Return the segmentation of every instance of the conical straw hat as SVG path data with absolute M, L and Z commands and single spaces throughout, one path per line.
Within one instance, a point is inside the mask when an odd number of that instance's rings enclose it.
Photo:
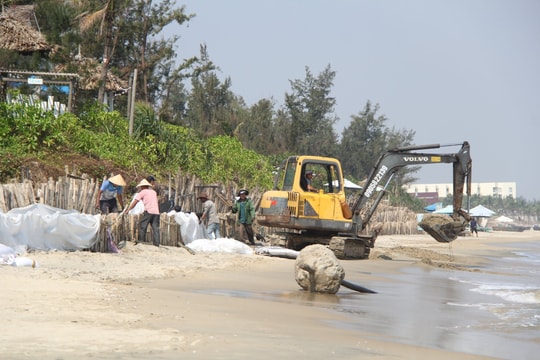
M 123 175 L 118 174 L 117 175 L 110 177 L 108 180 L 114 184 L 118 186 L 126 186 L 126 183 L 122 176 Z
M 150 186 L 150 187 L 152 186 L 151 183 L 150 183 L 145 179 L 144 179 L 135 187 Z

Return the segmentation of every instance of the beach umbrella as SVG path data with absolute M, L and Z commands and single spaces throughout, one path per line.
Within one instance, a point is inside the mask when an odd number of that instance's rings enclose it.
M 478 205 L 470 210 L 469 215 L 477 217 L 490 217 L 494 215 L 496 213 L 495 212 L 481 205 Z
M 446 207 L 433 211 L 434 214 L 452 214 L 453 212 L 453 205 L 447 205 Z
M 436 202 L 438 203 L 434 203 L 425 207 L 424 206 L 424 210 L 428 211 L 429 212 L 433 212 L 441 208 L 442 207 L 442 203 L 440 202 Z
M 362 187 L 358 185 L 347 179 L 344 179 L 344 188 L 349 189 L 362 189 Z M 333 183 L 334 187 L 338 185 L 338 181 L 334 179 Z M 328 183 L 327 183 L 324 185 L 328 185 Z
M 347 179 L 344 179 L 344 186 L 345 188 L 354 189 L 362 189 L 362 187 L 358 185 Z
M 497 218 L 494 220 L 498 222 L 509 223 L 514 221 L 514 220 L 508 217 L 504 216 L 501 216 Z

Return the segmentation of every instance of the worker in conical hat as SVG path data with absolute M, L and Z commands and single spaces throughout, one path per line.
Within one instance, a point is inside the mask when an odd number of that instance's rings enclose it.
M 160 224 L 160 214 L 157 193 L 152 188 L 152 184 L 147 179 L 143 179 L 137 186 L 140 190 L 135 196 L 134 200 L 127 209 L 125 213 L 129 213 L 130 210 L 135 207 L 138 202 L 142 201 L 144 208 L 144 212 L 139 225 L 139 231 L 137 243 L 146 242 L 146 237 L 147 229 L 149 225 L 152 227 L 153 240 L 153 244 L 158 247 L 160 246 L 160 234 L 159 230 Z
M 143 188 L 152 187 L 152 184 L 146 179 L 144 179 L 135 187 L 140 188 L 138 187 L 145 189 Z
M 115 212 L 119 212 L 123 207 L 123 187 L 127 185 L 121 174 L 117 174 L 108 178 L 108 179 L 103 182 L 98 192 L 96 200 L 96 208 L 98 208 L 102 214 L 107 214 Z
M 108 180 L 117 186 L 121 186 L 123 187 L 127 185 L 121 174 L 118 174 L 114 176 L 111 176 Z

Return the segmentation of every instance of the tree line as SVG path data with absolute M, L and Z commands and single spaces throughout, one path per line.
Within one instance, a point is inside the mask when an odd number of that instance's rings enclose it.
M 386 125 L 386 116 L 378 114 L 379 107 L 367 101 L 363 109 L 351 117 L 351 123 L 343 131 L 340 139 L 334 127 L 338 119 L 334 109 L 336 101 L 331 94 L 336 73 L 328 66 L 319 74 L 313 74 L 306 65 L 304 78 L 290 80 L 290 90 L 286 92 L 283 105 L 277 107 L 275 99 L 261 99 L 251 106 L 246 105 L 242 97 L 231 90 L 232 81 L 229 77 L 222 81 L 218 76 L 219 67 L 212 62 L 205 45 L 201 44 L 200 53 L 178 62 L 178 54 L 182 52 L 176 46 L 181 35 L 162 38 L 163 28 L 174 22 L 184 26 L 197 15 L 188 13 L 185 6 L 175 7 L 175 1 L 119 0 L 61 1 L 57 0 L 16 1 L 12 4 L 35 3 L 36 16 L 42 32 L 56 51 L 41 56 L 17 54 L 6 58 L 1 67 L 17 67 L 32 70 L 51 71 L 60 63 L 66 72 L 76 72 L 81 57 L 99 60 L 102 79 L 96 92 L 90 96 L 79 96 L 77 103 L 79 112 L 90 101 L 102 102 L 105 90 L 105 74 L 109 72 L 127 80 L 136 68 L 142 79 L 137 83 L 136 100 L 153 110 L 156 124 L 148 124 L 159 128 L 159 123 L 168 123 L 187 127 L 204 137 L 223 135 L 237 138 L 247 149 L 278 158 L 297 153 L 331 156 L 343 159 L 343 166 L 349 177 L 361 180 L 367 176 L 374 161 L 386 148 L 412 144 L 415 131 L 390 129 Z M 125 115 L 128 105 L 126 96 L 116 98 L 115 108 Z

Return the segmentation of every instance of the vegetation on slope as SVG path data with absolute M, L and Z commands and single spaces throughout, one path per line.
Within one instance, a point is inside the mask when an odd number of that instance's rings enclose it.
M 45 180 L 49 177 L 63 174 L 66 165 L 92 177 L 101 178 L 112 173 L 130 174 L 135 179 L 145 174 L 165 175 L 179 171 L 196 176 L 207 183 L 235 180 L 242 186 L 256 186 L 269 187 L 271 183 L 271 164 L 267 158 L 243 147 L 238 140 L 227 136 L 218 136 L 205 139 L 200 138 L 187 128 L 168 124 L 160 124 L 153 115 L 151 109 L 142 105 L 137 106 L 137 114 L 134 126 L 134 134 L 130 137 L 128 133 L 128 121 L 116 112 L 108 112 L 95 105 L 86 109 L 78 116 L 68 113 L 55 117 L 52 112 L 44 111 L 37 107 L 14 104 L 0 103 L 0 183 L 23 177 L 26 169 L 40 169 L 30 176 L 35 182 Z

